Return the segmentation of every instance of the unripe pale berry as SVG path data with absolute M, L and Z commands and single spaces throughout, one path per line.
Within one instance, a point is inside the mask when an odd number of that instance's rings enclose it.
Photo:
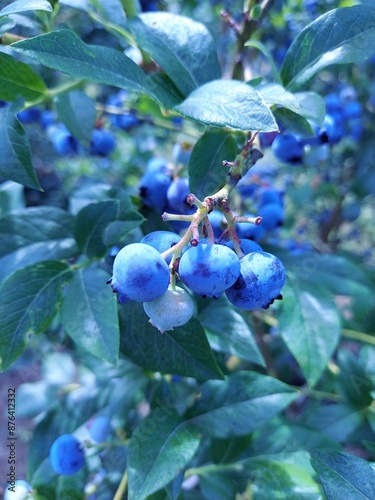
M 194 312 L 194 302 L 188 292 L 178 286 L 174 288 L 170 286 L 163 296 L 153 301 L 144 303 L 143 306 L 146 313 L 150 319 L 150 323 L 160 331 L 173 330 L 174 327 L 179 327 L 187 323 L 191 318 Z

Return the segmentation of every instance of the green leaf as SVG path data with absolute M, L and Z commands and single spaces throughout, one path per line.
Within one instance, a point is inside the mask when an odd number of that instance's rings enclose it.
M 152 493 L 167 485 L 189 462 L 198 450 L 200 438 L 197 432 L 190 426 L 185 424 L 177 414 L 167 407 L 161 406 L 144 419 L 136 429 L 129 442 L 128 457 L 129 500 L 142 500 Z
M 241 371 L 227 376 L 224 381 L 208 381 L 203 384 L 201 390 L 202 395 L 191 411 L 190 422 L 194 424 L 200 432 L 206 435 L 221 438 L 245 435 L 264 424 L 287 407 L 297 396 L 296 391 L 289 386 L 271 377 L 248 371 Z
M 300 92 L 294 94 L 288 91 L 280 84 L 271 84 L 273 83 L 261 85 L 256 87 L 256 91 L 268 106 L 278 105 L 288 109 L 293 112 L 306 118 L 316 121 L 319 125 L 322 124 L 325 116 L 325 103 L 323 98 L 315 92 Z
M 80 79 L 86 79 L 93 82 L 111 85 L 141 93 L 145 91 L 145 75 L 136 63 L 122 53 L 107 47 L 88 45 L 81 41 L 78 35 L 69 30 L 64 29 L 55 31 L 12 44 L 12 48 L 18 52 L 34 59 L 46 66 Z
M 41 206 L 22 209 L 13 212 L 0 219 L 0 280 L 18 269 L 43 260 L 49 260 L 68 259 L 77 254 L 78 250 L 73 236 L 74 222 L 74 217 L 64 210 L 54 207 Z
M 281 336 L 298 363 L 309 385 L 313 385 L 318 381 L 328 362 L 337 347 L 341 331 L 340 318 L 334 302 L 330 295 L 324 288 L 317 285 L 312 286 L 307 282 L 300 280 L 294 273 L 288 273 L 287 283 L 282 292 L 284 299 L 281 303 L 281 308 L 278 319 Z
M 16 25 L 16 24 L 11 18 L 7 17 L 2 17 L 4 18 L 0 18 L 0 36 L 14 28 Z
M 117 219 L 119 210 L 119 202 L 116 200 L 104 201 L 90 204 L 81 209 L 77 215 L 76 222 L 75 235 L 77 243 L 82 252 L 86 254 L 90 258 L 98 258 L 102 257 L 106 254 L 108 246 L 104 241 L 104 234 L 109 224 L 113 221 Z
M 1 370 L 5 370 L 17 359 L 24 349 L 27 343 L 27 335 L 31 334 L 37 334 L 47 329 L 58 311 L 62 298 L 61 286 L 73 277 L 69 265 L 56 261 L 46 261 L 25 267 L 11 275 L 0 284 L 0 344 Z
M 246 462 L 246 465 L 249 470 L 254 496 L 257 500 L 279 500 L 281 497 L 289 500 L 321 500 L 322 498 L 318 484 L 313 479 L 304 469 L 294 464 L 265 459 L 251 459 Z
M 188 164 L 190 190 L 200 199 L 216 192 L 224 185 L 227 179 L 228 172 L 228 168 L 222 165 L 222 160 L 227 160 L 231 161 L 237 156 L 237 145 L 233 136 L 226 131 L 218 129 L 208 129 L 197 142 L 194 147 Z
M 11 45 L 13 49 L 22 54 L 36 60 L 47 67 L 63 72 L 75 78 L 87 80 L 97 83 L 123 88 L 136 93 L 146 93 L 152 97 L 161 104 L 170 107 L 177 104 L 182 99 L 175 96 L 167 82 L 145 74 L 136 63 L 121 52 L 102 46 L 87 45 L 72 31 L 64 29 L 55 31 L 18 42 Z
M 291 90 L 297 90 L 307 84 L 310 79 L 322 69 L 332 64 L 355 63 L 365 60 L 375 53 L 374 45 L 375 41 L 375 7 L 368 5 L 358 5 L 351 7 L 331 10 L 314 21 L 303 30 L 295 39 L 286 53 L 281 70 L 281 77 L 284 85 Z
M 0 53 L 0 98 L 5 101 L 13 101 L 21 95 L 26 100 L 32 100 L 38 98 L 44 94 L 47 90 L 44 82 L 41 77 L 37 74 L 26 64 L 17 60 L 5 53 Z
M 359 409 L 347 404 L 331 404 L 329 405 L 323 405 L 314 410 L 310 410 L 305 420 L 307 425 L 317 430 L 331 439 L 335 440 L 340 443 L 345 443 L 349 436 L 360 426 L 364 419 L 364 418 Z
M 70 337 L 79 345 L 95 356 L 112 364 L 117 364 L 119 348 L 119 331 L 118 316 L 116 300 L 110 288 L 105 284 L 109 277 L 106 272 L 99 269 L 90 268 L 77 271 L 66 292 L 61 310 L 61 320 L 64 328 Z
M 33 167 L 29 140 L 23 127 L 15 115 L 19 109 L 19 105 L 15 103 L 14 105 L 0 108 L 0 148 L 1 154 L 0 173 L 5 179 L 14 181 L 37 190 L 42 190 Z
M 0 10 L 0 16 L 3 16 L 16 13 L 28 11 L 32 11 L 41 10 L 51 12 L 53 11 L 51 4 L 46 0 L 16 0 Z
M 196 378 L 200 380 L 205 380 L 211 378 L 222 378 L 223 376 L 216 362 L 202 327 L 197 319 L 193 319 L 183 326 L 162 334 L 150 324 L 141 304 L 133 301 L 120 306 L 120 328 L 121 332 L 120 351 L 128 358 L 138 365 L 148 370 Z
M 155 13 L 144 13 L 130 20 L 129 24 L 133 35 L 140 48 L 149 53 L 156 62 L 165 72 L 174 83 L 184 97 L 195 89 L 205 83 L 215 79 L 219 79 L 221 75 L 215 46 L 211 36 L 207 29 L 203 24 L 186 17 L 165 12 L 157 12 Z
M 80 141 L 89 144 L 91 139 L 91 133 L 95 123 L 96 115 L 95 102 L 83 92 L 79 90 L 59 95 L 54 101 L 58 115 L 61 120 L 66 126 L 73 136 Z
M 214 80 L 199 87 L 195 90 L 180 104 L 174 108 L 183 115 L 205 124 L 222 127 L 226 126 L 247 131 L 252 130 L 257 130 L 265 132 L 269 132 L 278 130 L 277 124 L 270 110 L 252 87 L 242 82 L 233 80 Z
M 259 350 L 252 333 L 244 318 L 237 312 L 226 302 L 220 298 L 220 299 L 209 303 L 199 314 L 199 318 L 207 334 L 211 346 L 213 350 L 237 356 L 242 359 L 255 363 L 261 366 L 266 366 L 263 357 Z
M 24 196 L 24 190 L 23 186 L 19 184 L 12 181 L 4 181 L 0 186 L 0 226 L 1 224 L 1 217 L 3 217 L 9 213 L 17 210 L 24 207 L 25 203 Z
M 363 459 L 348 453 L 342 452 L 341 453 L 324 451 L 325 452 L 314 451 L 311 455 L 311 462 L 314 468 L 317 472 L 328 500 L 341 500 L 345 498 L 352 500 L 372 500 L 375 496 L 375 474 L 373 466 L 370 463 Z
M 315 133 L 311 125 L 305 118 L 298 114 L 285 108 L 276 108 L 273 112 L 277 122 L 288 130 L 288 132 L 306 137 L 314 137 Z
M 357 358 L 349 352 L 341 350 L 338 355 L 338 363 L 340 370 L 338 378 L 340 386 L 340 391 L 348 402 L 359 409 L 369 407 L 373 400 L 370 392 L 374 389 L 374 385 L 370 377 L 367 372 L 362 360 Z
M 281 83 L 280 76 L 277 68 L 274 61 L 271 53 L 267 47 L 262 43 L 256 40 L 250 40 L 244 44 L 247 46 L 255 48 L 261 52 L 266 58 L 271 68 L 273 78 L 276 84 L 277 83 Z

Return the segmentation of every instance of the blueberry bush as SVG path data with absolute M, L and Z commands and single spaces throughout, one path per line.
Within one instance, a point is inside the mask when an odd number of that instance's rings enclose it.
M 15 425 L 17 460 L 11 476 L 9 457 L 2 453 L 0 488 L 6 499 L 160 500 L 375 499 L 375 302 L 374 246 L 375 6 L 367 0 L 221 0 L 17 0 L 0 4 L 0 364 L 2 387 L 15 387 L 16 410 L 2 407 L 2 444 L 7 443 L 9 426 Z

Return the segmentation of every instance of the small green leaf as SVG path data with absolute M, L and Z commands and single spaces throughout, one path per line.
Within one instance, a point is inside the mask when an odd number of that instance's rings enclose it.
M 308 426 L 317 430 L 322 434 L 340 443 L 345 443 L 351 434 L 363 423 L 364 417 L 362 413 L 357 408 L 347 404 L 340 404 L 330 405 L 325 404 L 315 409 L 310 410 L 305 419 Z
M 198 450 L 200 438 L 197 432 L 190 426 L 185 424 L 177 414 L 167 407 L 160 406 L 142 421 L 135 431 L 129 442 L 128 457 L 129 500 L 142 500 L 169 483 L 189 462 Z
M 59 95 L 54 101 L 58 115 L 61 120 L 66 126 L 73 136 L 80 141 L 89 144 L 91 139 L 91 134 L 96 118 L 95 102 L 83 92 L 79 90 Z
M 375 472 L 373 467 L 370 463 L 363 459 L 345 452 L 315 451 L 311 453 L 311 462 L 319 477 L 328 500 L 341 500 L 345 498 L 352 500 L 372 500 L 375 496 Z
M 233 161 L 237 154 L 237 145 L 233 136 L 228 132 L 218 129 L 208 129 L 202 136 L 195 145 L 190 158 L 188 168 L 190 189 L 199 199 L 203 199 L 204 197 L 214 193 L 220 189 L 226 183 L 229 168 L 222 165 L 223 160 Z
M 23 127 L 15 115 L 19 108 L 19 104 L 15 103 L 14 105 L 0 108 L 0 149 L 1 153 L 0 174 L 6 179 L 14 181 L 37 190 L 42 190 L 33 167 L 29 140 Z
M 116 300 L 111 290 L 106 284 L 109 277 L 105 272 L 99 269 L 88 268 L 84 270 L 78 270 L 75 274 L 73 279 L 69 285 L 65 295 L 61 310 L 61 318 L 64 329 L 74 341 L 95 356 L 107 361 L 112 364 L 117 364 L 119 345 L 119 331 L 118 316 Z
M 308 500 L 321 500 L 321 495 L 319 487 L 308 472 L 298 465 L 265 459 L 249 459 L 246 463 L 252 482 L 252 487 L 256 498 L 271 500 L 279 500 L 281 497 L 289 500 L 301 500 L 302 498 Z
M 130 28 L 140 48 L 148 52 L 174 83 L 184 97 L 201 85 L 212 80 L 220 78 L 220 69 L 216 49 L 211 36 L 206 27 L 202 24 L 186 17 L 165 12 L 142 13 L 141 15 L 130 20 Z
M 233 80 L 214 80 L 199 87 L 195 90 L 180 104 L 174 108 L 183 115 L 205 124 L 222 127 L 226 126 L 242 130 L 257 130 L 265 132 L 269 132 L 278 130 L 277 124 L 270 110 L 252 87 L 242 82 Z
M 120 327 L 121 331 L 120 350 L 124 355 L 138 365 L 148 370 L 171 374 L 177 374 L 183 376 L 194 377 L 200 380 L 205 380 L 210 378 L 221 379 L 223 375 L 216 362 L 202 327 L 197 319 L 193 319 L 183 326 L 162 334 L 148 322 L 148 318 L 143 310 L 142 304 L 132 301 L 120 307 Z
M 268 106 L 280 106 L 306 119 L 313 120 L 318 125 L 322 125 L 325 115 L 325 103 L 323 98 L 315 92 L 302 92 L 293 94 L 285 89 L 282 85 L 276 84 L 265 84 L 256 87 L 256 91 Z
M 271 53 L 267 47 L 262 43 L 256 40 L 250 40 L 244 44 L 247 46 L 255 48 L 261 52 L 266 58 L 271 68 L 273 78 L 275 83 L 281 83 L 280 76 L 277 68 L 274 61 Z
M 41 77 L 37 74 L 26 64 L 17 60 L 5 53 L 0 53 L 0 98 L 5 101 L 13 101 L 21 95 L 26 100 L 32 100 L 38 98 L 46 92 L 46 87 Z
M 279 326 L 281 335 L 288 348 L 296 359 L 308 383 L 313 386 L 319 379 L 329 360 L 336 348 L 339 340 L 341 331 L 340 318 L 334 302 L 331 296 L 324 288 L 317 285 L 312 286 L 298 278 L 294 273 L 288 273 L 288 281 L 282 292 L 284 299 L 281 303 L 281 310 L 279 314 Z
M 306 137 L 314 137 L 315 133 L 311 125 L 305 118 L 298 114 L 285 108 L 276 108 L 273 112 L 275 117 L 280 125 L 289 131 L 288 132 Z
M 241 371 L 227 376 L 224 381 L 208 381 L 203 384 L 201 390 L 202 395 L 191 411 L 189 422 L 193 423 L 199 431 L 206 435 L 221 438 L 245 435 L 262 425 L 286 408 L 297 396 L 297 392 L 289 386 L 271 377 L 248 371 Z
M 0 10 L 0 16 L 3 16 L 16 13 L 28 11 L 34 11 L 41 10 L 45 11 L 52 12 L 52 8 L 51 3 L 46 0 L 16 0 Z
M 74 222 L 74 217 L 66 211 L 55 207 L 43 206 L 39 207 L 32 207 L 16 210 L 0 219 L 0 280 L 18 269 L 43 260 L 51 260 L 68 259 L 77 254 L 78 249 L 73 236 Z
M 340 386 L 340 391 L 348 402 L 359 409 L 365 408 L 370 406 L 373 400 L 371 395 L 371 391 L 374 390 L 374 385 L 362 361 L 349 352 L 342 350 L 338 355 L 338 363 L 340 370 L 338 378 Z
M 1 370 L 5 370 L 17 359 L 24 349 L 27 343 L 27 337 L 30 333 L 37 334 L 45 330 L 50 324 L 58 311 L 62 298 L 61 287 L 73 277 L 69 265 L 56 261 L 46 261 L 25 267 L 11 275 L 0 284 L 0 346 Z
M 199 318 L 206 331 L 210 344 L 213 350 L 237 356 L 241 358 L 265 367 L 264 360 L 254 339 L 252 332 L 242 316 L 221 298 L 210 303 L 199 313 Z
M 77 243 L 82 252 L 86 254 L 90 259 L 103 257 L 106 253 L 108 247 L 104 240 L 104 235 L 106 230 L 110 223 L 117 219 L 119 211 L 119 203 L 116 199 L 109 201 L 104 201 L 90 204 L 81 209 L 77 215 L 76 222 L 75 235 Z
M 332 64 L 355 63 L 365 60 L 375 53 L 375 7 L 368 5 L 356 5 L 352 7 L 334 9 L 322 15 L 306 27 L 295 39 L 286 53 L 281 70 L 282 83 L 290 90 L 297 90 L 307 84 L 310 79 L 322 69 Z

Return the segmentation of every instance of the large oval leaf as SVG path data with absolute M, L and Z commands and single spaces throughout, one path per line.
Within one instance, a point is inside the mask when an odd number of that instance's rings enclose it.
M 196 405 L 192 408 L 189 421 L 195 425 L 205 435 L 222 438 L 245 435 L 264 424 L 288 406 L 298 395 L 296 391 L 289 386 L 271 377 L 248 371 L 241 371 L 230 375 L 223 381 L 209 381 L 202 385 L 202 394 Z
M 341 330 L 339 314 L 333 300 L 328 292 L 323 288 L 317 285 L 313 287 L 297 278 L 293 273 L 288 273 L 288 281 L 283 290 L 284 299 L 281 304 L 281 311 L 279 315 L 279 325 L 281 336 L 296 359 L 308 383 L 313 386 L 318 380 L 338 344 Z
M 72 278 L 72 273 L 69 266 L 61 262 L 55 261 L 45 261 L 24 268 L 9 276 L 0 286 L 0 369 L 7 369 L 18 357 L 26 346 L 28 334 L 32 333 L 36 334 L 45 330 L 49 325 L 58 311 L 62 298 L 61 286 Z
M 26 64 L 17 60 L 5 53 L 0 53 L 0 98 L 5 101 L 12 101 L 21 95 L 26 100 L 32 100 L 42 96 L 47 90 L 44 82 L 40 76 L 36 73 Z
M 21 12 L 41 10 L 45 11 L 52 12 L 52 8 L 51 3 L 46 0 L 17 0 L 4 7 L 0 12 L 0 16 L 4 16 L 7 15 Z
M 163 69 L 183 95 L 185 96 L 201 85 L 209 81 L 220 78 L 220 70 L 215 46 L 209 32 L 203 24 L 186 17 L 165 12 L 158 12 L 154 13 L 145 13 L 130 20 L 130 28 L 139 46 L 148 53 Z
M 281 77 L 284 85 L 291 90 L 297 90 L 307 83 L 312 77 L 322 69 L 333 64 L 351 63 L 365 60 L 375 53 L 375 7 L 368 5 L 357 5 L 352 7 L 335 9 L 321 16 L 305 28 L 296 38 L 288 50 L 281 69 Z
M 228 126 L 236 129 L 247 130 L 257 130 L 265 132 L 269 132 L 278 130 L 277 124 L 270 110 L 254 89 L 250 86 L 242 82 L 234 80 L 215 80 L 201 86 L 195 90 L 180 104 L 174 108 L 183 115 L 202 123 L 221 127 Z
M 77 271 L 66 292 L 61 310 L 61 320 L 66 331 L 73 340 L 92 354 L 113 364 L 117 363 L 119 348 L 119 326 L 116 300 L 111 291 L 105 284 L 109 276 L 103 270 L 91 268 Z
M 200 438 L 196 430 L 183 422 L 179 416 L 168 407 L 159 407 L 143 420 L 132 436 L 129 443 L 128 458 L 129 500 L 142 500 L 169 483 L 187 464 L 195 454 L 199 446 Z
M 120 349 L 124 355 L 138 365 L 148 370 L 196 378 L 200 380 L 204 380 L 212 378 L 221 379 L 223 375 L 216 362 L 200 322 L 194 318 L 183 326 L 161 334 L 155 327 L 151 326 L 141 304 L 133 301 L 120 306 L 120 326 L 121 330 Z

